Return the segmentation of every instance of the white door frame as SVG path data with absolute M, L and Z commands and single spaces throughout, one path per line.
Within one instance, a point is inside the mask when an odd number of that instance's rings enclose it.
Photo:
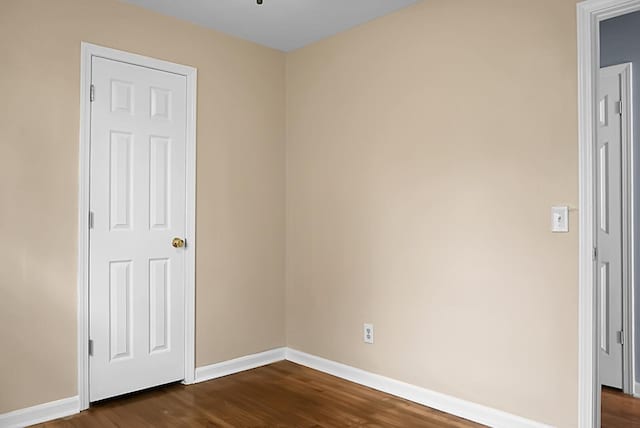
M 197 72 L 194 68 L 83 42 L 81 42 L 80 126 L 78 232 L 78 285 L 77 296 L 78 318 L 77 344 L 78 392 L 80 403 L 80 411 L 89 408 L 89 235 L 90 169 L 90 124 L 91 116 L 90 93 L 92 56 L 100 57 L 186 76 L 187 124 L 186 139 L 186 240 L 188 244 L 185 254 L 185 371 L 183 383 L 189 384 L 194 382 L 195 372 L 195 252 L 196 150 L 196 90 Z
M 640 10 L 640 0 L 587 0 L 577 4 L 578 54 L 578 97 L 579 141 L 579 196 L 580 200 L 579 225 L 579 378 L 578 410 L 579 414 L 579 428 L 600 427 L 600 402 L 598 366 L 596 290 L 594 254 L 595 242 L 595 182 L 596 178 L 595 167 L 597 86 L 599 78 L 600 58 L 600 38 L 599 25 L 601 21 Z M 623 201 L 627 199 L 626 209 L 623 204 L 623 228 L 627 228 L 626 235 L 631 229 L 631 203 L 632 182 L 628 180 L 630 162 L 623 164 L 623 191 Z M 628 258 L 623 276 L 628 283 L 623 285 L 623 294 L 631 289 L 633 278 L 630 246 L 628 241 L 622 246 Z M 625 343 L 632 343 L 632 325 L 625 325 Z M 633 358 L 626 354 L 627 363 L 631 368 L 624 376 L 633 376 Z M 632 161 L 631 152 L 627 151 L 628 161 Z M 631 295 L 627 295 L 628 303 L 632 305 Z M 632 145 L 627 134 L 628 150 Z M 627 392 L 633 391 L 633 381 L 630 388 Z M 623 157 L 626 150 L 623 146 Z M 625 256 L 623 252 L 623 264 Z

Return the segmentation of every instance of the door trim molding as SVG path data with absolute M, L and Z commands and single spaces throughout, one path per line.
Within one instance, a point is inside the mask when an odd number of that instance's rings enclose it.
M 579 217 L 579 288 L 578 349 L 579 371 L 578 400 L 578 423 L 581 428 L 600 427 L 600 399 L 598 377 L 598 353 L 596 345 L 597 324 L 595 273 L 595 265 L 593 261 L 593 252 L 595 240 L 595 171 L 594 158 L 596 138 L 596 88 L 599 70 L 599 23 L 604 20 L 640 10 L 640 0 L 587 0 L 577 4 L 578 85 L 579 189 L 580 206 Z
M 186 93 L 187 106 L 186 135 L 186 218 L 185 281 L 185 364 L 184 384 L 192 384 L 195 379 L 195 261 L 196 239 L 195 231 L 196 211 L 196 129 L 197 69 L 187 66 L 87 43 L 81 41 L 80 100 L 79 191 L 78 200 L 78 268 L 77 301 L 78 312 L 77 337 L 78 395 L 80 402 L 80 411 L 89 408 L 89 348 L 89 231 L 88 227 L 90 194 L 90 122 L 91 114 L 89 96 L 91 81 L 91 58 L 95 56 L 169 72 L 185 76 L 187 84 Z

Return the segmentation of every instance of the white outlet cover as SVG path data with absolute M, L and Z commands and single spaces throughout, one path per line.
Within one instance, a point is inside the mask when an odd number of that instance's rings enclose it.
M 552 232 L 557 233 L 565 233 L 569 232 L 569 211 L 567 206 L 553 206 L 551 212 L 551 228 Z
M 373 324 L 364 323 L 363 328 L 363 339 L 365 343 L 372 344 L 374 343 L 374 328 Z

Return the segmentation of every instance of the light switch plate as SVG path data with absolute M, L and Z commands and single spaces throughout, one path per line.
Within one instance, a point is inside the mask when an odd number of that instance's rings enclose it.
M 569 222 L 568 213 L 569 211 L 567 206 L 553 206 L 551 212 L 551 228 L 552 232 L 557 233 L 565 233 L 569 232 Z

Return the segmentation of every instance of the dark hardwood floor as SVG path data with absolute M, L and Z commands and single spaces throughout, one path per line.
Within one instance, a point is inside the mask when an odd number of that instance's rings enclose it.
M 480 425 L 322 373 L 289 362 L 285 361 L 223 378 L 188 386 L 176 384 L 96 404 L 81 414 L 43 424 L 43 427 L 258 427 L 352 427 L 358 426 L 375 427 L 476 427 Z
M 624 394 L 620 391 L 612 388 L 602 387 L 602 406 L 601 411 L 602 417 L 601 428 L 640 428 L 640 399 Z

